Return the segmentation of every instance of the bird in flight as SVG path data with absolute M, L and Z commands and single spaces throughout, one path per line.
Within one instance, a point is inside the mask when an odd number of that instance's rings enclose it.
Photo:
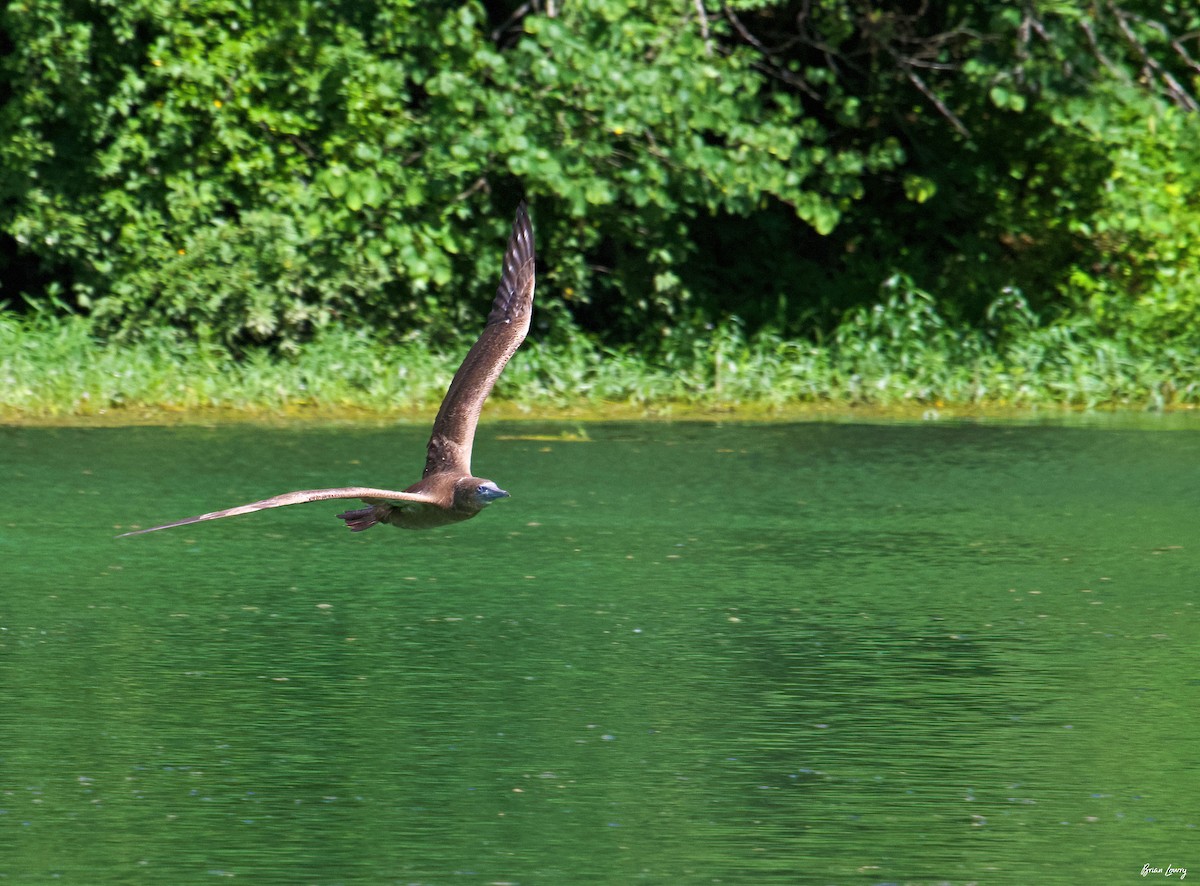
M 259 501 L 124 533 L 123 537 L 291 505 L 323 500 L 360 499 L 365 506 L 338 514 L 351 531 L 360 532 L 380 522 L 411 529 L 433 528 L 473 518 L 491 501 L 510 496 L 490 480 L 471 475 L 472 447 L 481 408 L 506 364 L 524 340 L 530 326 L 535 280 L 535 252 L 532 228 L 524 200 L 519 204 L 505 255 L 500 285 L 482 334 L 469 351 L 450 384 L 433 425 L 422 479 L 402 491 L 356 486 L 293 491 Z

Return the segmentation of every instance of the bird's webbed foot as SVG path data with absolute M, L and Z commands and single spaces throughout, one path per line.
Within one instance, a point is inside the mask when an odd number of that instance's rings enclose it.
M 337 515 L 338 518 L 344 520 L 348 528 L 354 532 L 361 532 L 375 525 L 379 520 L 376 507 L 372 505 L 364 508 L 347 511 Z

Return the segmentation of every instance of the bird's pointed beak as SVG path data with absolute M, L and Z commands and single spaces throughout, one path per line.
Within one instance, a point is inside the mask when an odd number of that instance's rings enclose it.
M 510 497 L 508 492 L 499 488 L 493 483 L 489 481 L 480 485 L 475 492 L 475 498 L 479 505 L 484 506 L 498 499 Z

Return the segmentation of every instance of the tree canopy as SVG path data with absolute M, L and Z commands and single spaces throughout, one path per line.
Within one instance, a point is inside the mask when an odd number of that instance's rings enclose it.
M 649 344 L 729 318 L 785 334 L 816 334 L 879 298 L 879 286 L 898 272 L 932 297 L 941 314 L 971 325 L 1015 297 L 1046 321 L 1075 316 L 1157 340 L 1200 340 L 1200 103 L 1200 10 L 1193 3 L 1071 0 L 1036 3 L 699 0 L 646 4 L 623 0 L 433 3 L 402 0 L 10 0 L 0 13 L 0 296 L 18 308 L 84 313 L 117 338 L 161 329 L 235 349 L 261 341 L 289 350 L 330 324 L 365 325 L 399 339 L 414 332 L 446 336 L 477 327 L 498 277 L 500 247 L 519 196 L 533 202 L 543 267 L 539 321 L 552 335 L 584 330 L 612 341 Z

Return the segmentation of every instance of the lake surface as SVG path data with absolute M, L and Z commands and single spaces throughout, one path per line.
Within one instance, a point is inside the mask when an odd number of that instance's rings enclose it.
M 513 494 L 469 523 L 421 534 L 383 526 L 355 536 L 335 518 L 340 503 L 316 503 L 114 541 L 113 534 L 295 489 L 355 483 L 404 487 L 420 476 L 426 427 L 0 429 L 0 583 L 0 879 L 14 882 L 351 884 L 1132 883 L 1169 879 L 1142 869 L 1180 867 L 1200 878 L 1200 425 L 1169 430 L 984 424 L 484 424 L 475 449 L 475 468 Z

